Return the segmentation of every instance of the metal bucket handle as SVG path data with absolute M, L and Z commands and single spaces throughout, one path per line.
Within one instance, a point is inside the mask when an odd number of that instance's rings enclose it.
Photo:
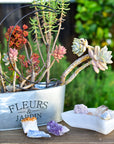
M 0 23 L 0 26 L 8 17 L 9 16 L 15 12 L 17 10 L 23 8 L 33 6 L 31 7 L 35 6 L 33 7 L 37 6 L 41 6 L 45 8 L 43 10 L 37 9 L 39 10 L 35 10 L 33 11 L 28 13 L 19 19 L 14 26 L 10 34 L 8 42 L 8 48 L 7 46 L 9 60 L 11 65 L 17 74 L 25 80 L 29 82 L 34 84 L 38 83 L 38 81 L 32 82 L 32 81 L 27 79 L 21 74 L 16 70 L 11 61 L 9 54 L 9 45 L 11 36 L 17 24 L 21 21 L 26 17 L 36 12 L 45 11 L 54 12 L 55 14 L 56 10 L 48 6 L 36 4 L 28 4 L 30 5 L 23 6 L 16 8 L 5 16 Z M 12 85 L 12 81 L 11 83 L 8 79 L 6 79 L 4 75 L 3 77 L 3 75 L 0 71 L 0 74 L 6 81 Z M 19 86 L 15 86 L 18 87 L 16 88 L 23 89 L 23 88 Z

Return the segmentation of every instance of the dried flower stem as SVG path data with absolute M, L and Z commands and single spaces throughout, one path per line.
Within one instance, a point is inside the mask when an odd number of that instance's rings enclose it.
M 90 58 L 88 54 L 87 54 L 82 57 L 74 61 L 65 71 L 62 75 L 61 78 L 62 85 L 65 84 L 65 79 L 68 74 L 77 66 L 83 62 L 89 59 Z
M 66 85 L 70 83 L 79 73 L 80 72 L 84 69 L 91 64 L 91 61 L 88 62 L 77 69 L 70 77 L 64 84 Z

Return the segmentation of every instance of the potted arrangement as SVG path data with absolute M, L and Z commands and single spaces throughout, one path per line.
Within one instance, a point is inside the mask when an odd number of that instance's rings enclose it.
M 111 51 L 108 51 L 107 47 L 100 48 L 98 45 L 94 47 L 89 45 L 87 40 L 82 38 L 81 39 L 75 38 L 73 42 L 72 49 L 73 53 L 79 56 L 63 73 L 60 77 L 60 80 L 55 79 L 50 79 L 51 69 L 55 63 L 59 63 L 62 58 L 63 58 L 67 51 L 64 46 L 57 44 L 57 40 L 59 36 L 60 31 L 62 28 L 62 23 L 66 14 L 66 10 L 68 10 L 68 0 L 49 1 L 47 2 L 42 0 L 40 3 L 36 1 L 33 2 L 33 5 L 27 5 L 35 8 L 31 12 L 21 18 L 14 26 L 10 26 L 5 34 L 8 44 L 8 52 L 4 53 L 0 53 L 0 77 L 1 81 L 0 106 L 0 120 L 3 124 L 0 126 L 0 130 L 12 129 L 16 129 L 21 127 L 20 122 L 23 118 L 27 117 L 31 117 L 35 116 L 38 120 L 38 125 L 42 125 L 47 124 L 50 120 L 54 120 L 58 122 L 61 120 L 61 112 L 63 111 L 65 90 L 65 86 L 71 82 L 81 71 L 87 67 L 92 64 L 94 69 L 96 73 L 99 73 L 99 69 L 104 70 L 108 68 L 107 63 L 109 64 L 112 63 L 111 58 Z M 29 16 L 31 26 L 30 28 L 25 24 L 20 27 L 19 24 L 26 16 Z M 71 72 L 72 74 L 66 80 L 66 78 Z M 30 34 L 32 34 L 32 41 L 30 38 Z M 88 54 L 84 54 L 87 49 Z M 8 14 L 8 16 L 13 13 L 12 12 Z M 2 23 L 6 19 L 3 19 Z M 73 71 L 76 67 L 76 69 L 73 73 Z

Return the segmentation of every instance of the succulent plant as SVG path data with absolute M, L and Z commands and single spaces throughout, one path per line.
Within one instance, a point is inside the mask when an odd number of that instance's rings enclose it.
M 10 61 L 9 63 L 9 58 L 7 54 L 5 53 L 2 55 L 4 56 L 2 60 L 5 62 L 5 65 L 9 65 Z
M 109 51 L 108 50 L 107 46 L 104 46 L 101 50 L 99 46 L 95 46 L 94 51 L 90 48 L 88 50 L 89 55 L 92 59 L 92 64 L 94 69 L 96 73 L 99 73 L 99 69 L 105 71 L 103 70 L 108 69 L 107 64 L 109 64 L 113 63 L 111 59 L 112 57 L 111 53 L 113 52 Z
M 48 87 L 50 82 L 56 78 L 50 78 L 50 74 L 51 74 L 50 70 L 54 64 L 54 63 L 58 62 L 59 63 L 66 53 L 65 47 L 60 45 L 57 46 L 57 42 L 64 18 L 66 14 L 66 10 L 68 10 L 68 0 L 56 1 L 45 2 L 41 1 L 41 6 L 39 6 L 39 1 L 37 0 L 33 2 L 35 13 L 35 17 L 30 18 L 30 30 L 26 24 L 21 28 L 18 24 L 14 26 L 10 26 L 7 31 L 5 35 L 6 39 L 7 39 L 8 43 L 9 54 L 4 54 L 4 58 L 0 57 L 0 66 L 1 82 L 4 92 L 6 92 L 6 86 L 4 81 L 8 81 L 13 88 L 13 92 L 17 91 L 16 84 L 20 85 L 19 86 L 18 91 L 23 90 L 29 89 L 33 89 L 36 83 L 42 82 L 41 81 L 46 79 L 46 87 Z M 87 40 L 83 38 L 74 38 L 72 48 L 72 52 L 81 58 L 76 59 L 62 74 L 60 82 L 58 82 L 58 85 L 66 85 L 70 83 L 81 71 L 87 67 L 92 64 L 94 69 L 96 73 L 99 73 L 99 69 L 102 70 L 108 69 L 107 63 L 112 63 L 111 58 L 111 51 L 108 51 L 107 47 L 103 47 L 101 50 L 99 46 L 93 47 L 89 45 Z M 2 74 L 4 73 L 2 69 L 2 65 L 3 65 L 2 61 L 4 61 L 6 66 L 9 64 L 8 70 L 12 71 L 10 78 L 11 82 L 7 79 L 6 75 L 3 80 Z M 88 49 L 88 55 L 83 53 Z M 33 34 L 34 39 L 29 38 Z M 57 14 L 55 11 L 57 8 Z M 31 34 L 28 36 L 29 32 Z M 38 6 L 37 4 L 38 1 Z M 28 15 L 24 16 L 25 17 Z
M 52 55 L 53 55 L 56 61 L 59 62 L 59 60 L 63 58 L 64 56 L 65 53 L 66 55 L 66 50 L 64 46 L 59 45 L 58 47 L 56 44 L 56 47 Z
M 9 56 L 12 62 L 18 61 L 17 60 L 18 51 L 14 48 L 15 49 L 10 48 L 9 52 Z
M 80 38 L 82 39 L 74 38 L 73 44 L 72 47 L 72 51 L 73 53 L 79 55 L 77 56 L 81 56 L 86 50 L 87 44 L 88 46 L 88 41 L 86 39 Z
M 5 65 L 9 65 L 10 63 L 9 59 L 10 56 L 10 58 L 11 62 L 15 63 L 13 62 L 17 61 L 17 59 L 18 51 L 14 48 L 15 49 L 10 48 L 9 51 L 9 56 L 8 58 L 8 56 L 5 52 L 4 54 L 4 58 L 2 59 L 5 63 Z

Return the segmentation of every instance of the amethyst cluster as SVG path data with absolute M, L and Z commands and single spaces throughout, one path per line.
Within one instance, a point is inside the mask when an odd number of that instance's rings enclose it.
M 69 129 L 67 127 L 57 123 L 54 121 L 50 121 L 49 123 L 48 121 L 47 128 L 48 132 L 54 135 L 59 136 L 60 136 L 69 131 Z

